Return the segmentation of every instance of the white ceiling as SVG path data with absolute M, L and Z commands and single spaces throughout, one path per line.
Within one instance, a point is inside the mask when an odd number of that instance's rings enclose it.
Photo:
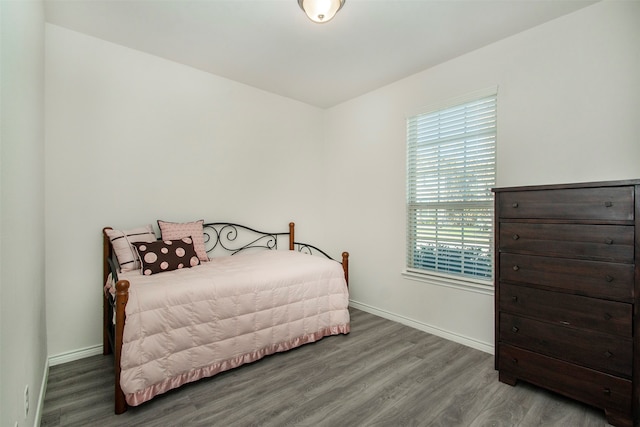
M 47 22 L 187 65 L 258 88 L 323 108 L 330 107 L 496 41 L 597 2 L 582 0 L 349 0 L 332 21 L 324 24 L 311 23 L 294 0 L 45 0 Z

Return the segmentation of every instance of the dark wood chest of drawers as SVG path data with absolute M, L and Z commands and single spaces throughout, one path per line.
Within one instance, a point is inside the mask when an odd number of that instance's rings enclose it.
M 495 188 L 495 241 L 496 247 L 495 300 L 496 367 L 501 382 L 513 385 L 520 379 L 603 409 L 609 422 L 618 426 L 632 426 L 638 415 L 640 392 L 640 317 L 638 310 L 640 283 L 640 180 L 505 188 Z

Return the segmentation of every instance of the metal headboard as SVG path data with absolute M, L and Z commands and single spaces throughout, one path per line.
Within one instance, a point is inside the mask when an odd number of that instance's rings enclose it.
M 225 222 L 203 223 L 203 229 L 206 252 L 211 255 L 214 251 L 219 250 L 226 252 L 231 255 L 253 248 L 259 248 L 271 250 L 278 249 L 278 243 L 279 237 L 292 236 L 292 226 L 290 223 L 290 231 L 273 233 L 260 231 L 240 224 Z
M 233 255 L 246 250 L 257 248 L 271 250 L 277 250 L 279 242 L 282 247 L 281 239 L 288 238 L 288 249 L 293 250 L 311 255 L 316 254 L 321 254 L 330 259 L 334 260 L 325 252 L 313 245 L 294 241 L 294 222 L 289 223 L 289 231 L 283 232 L 266 232 L 262 231 L 236 223 L 224 222 L 203 223 L 203 230 L 206 250 L 208 254 L 212 254 L 217 250 L 229 255 Z

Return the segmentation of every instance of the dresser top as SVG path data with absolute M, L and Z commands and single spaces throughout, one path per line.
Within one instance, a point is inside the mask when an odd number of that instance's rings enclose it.
M 630 180 L 605 181 L 597 182 L 589 182 L 565 184 L 541 185 L 516 186 L 514 187 L 502 187 L 492 188 L 492 192 L 513 191 L 545 190 L 562 189 L 587 188 L 604 187 L 612 187 L 627 186 L 640 185 L 640 179 L 634 179 Z

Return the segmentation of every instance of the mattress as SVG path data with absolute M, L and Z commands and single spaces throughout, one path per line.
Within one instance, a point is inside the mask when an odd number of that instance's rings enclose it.
M 259 359 L 273 353 L 285 351 L 330 335 L 349 333 L 348 292 L 341 265 L 334 261 L 293 251 L 270 250 L 217 258 L 194 267 L 147 276 L 134 272 L 122 273 L 119 278 L 130 282 L 122 349 L 120 384 L 128 404 L 135 406 L 171 389 Z

